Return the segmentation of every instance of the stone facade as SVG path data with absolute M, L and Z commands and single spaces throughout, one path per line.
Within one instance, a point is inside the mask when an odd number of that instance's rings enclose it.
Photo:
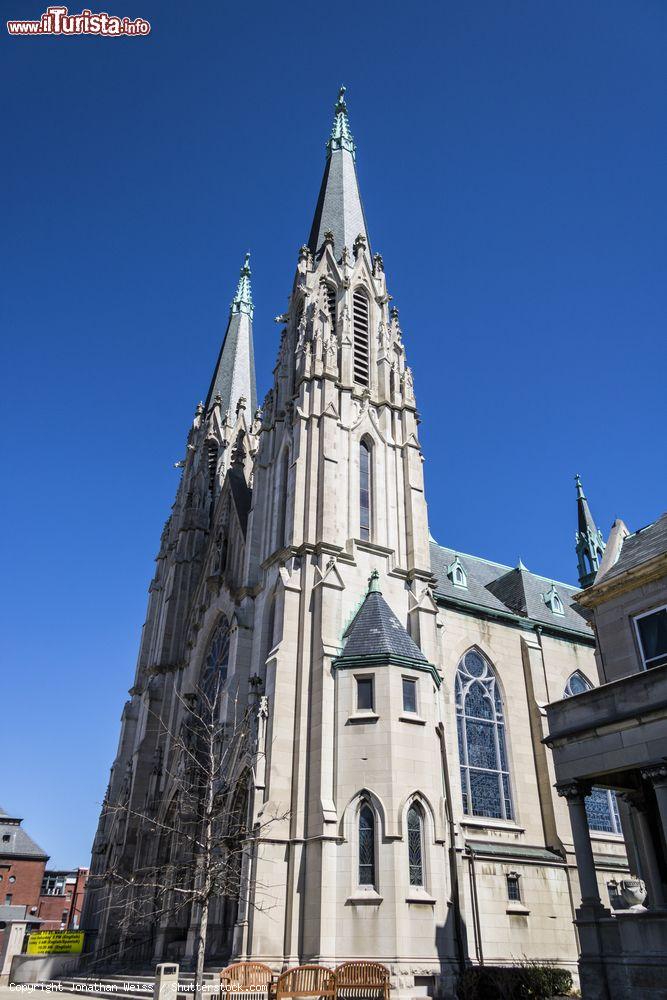
M 93 877 L 118 864 L 129 870 L 168 849 L 145 818 L 174 815 L 167 732 L 177 726 L 182 696 L 193 691 L 219 637 L 225 640 L 225 713 L 237 699 L 257 709 L 263 766 L 229 775 L 230 797 L 247 788 L 251 825 L 270 815 L 282 817 L 248 848 L 247 880 L 238 899 L 217 902 L 208 943 L 212 962 L 251 956 L 278 968 L 308 960 L 331 965 L 361 956 L 387 962 L 400 996 L 449 991 L 458 967 L 469 961 L 508 963 L 523 958 L 554 961 L 576 971 L 577 941 L 572 921 L 579 892 L 567 806 L 554 792 L 554 764 L 546 745 L 545 704 L 561 697 L 573 674 L 595 678 L 594 635 L 567 585 L 441 547 L 430 539 L 414 385 L 398 311 L 391 307 L 382 257 L 372 254 L 357 183 L 355 148 L 341 91 L 310 239 L 299 253 L 288 309 L 283 316 L 274 381 L 259 411 L 247 410 L 253 391 L 250 270 L 246 260 L 209 397 L 194 415 L 174 508 L 163 532 L 133 686 L 124 713 L 106 804 L 129 803 L 135 819 L 121 823 L 105 810 L 95 840 L 84 921 L 99 949 L 124 948 L 128 935 L 118 926 L 113 893 Z M 154 959 L 192 956 L 196 915 L 163 918 L 150 943 Z M 610 831 L 594 834 L 600 892 L 627 870 L 622 836 Z M 480 719 L 469 718 L 476 691 Z M 458 732 L 471 733 L 464 751 Z M 238 399 L 232 386 L 247 386 Z
M 667 513 L 657 521 L 631 535 L 621 521 L 614 524 L 606 552 L 594 578 L 579 597 L 581 604 L 592 611 L 599 644 L 598 663 L 601 686 L 547 706 L 549 733 L 547 741 L 553 752 L 559 792 L 568 801 L 582 892 L 576 922 L 581 942 L 580 973 L 585 1000 L 612 1000 L 629 998 L 666 1000 L 664 973 L 667 960 Z M 614 790 L 619 799 L 619 813 L 633 875 L 642 877 L 619 883 L 629 907 L 613 914 L 598 889 L 583 801 L 593 785 Z

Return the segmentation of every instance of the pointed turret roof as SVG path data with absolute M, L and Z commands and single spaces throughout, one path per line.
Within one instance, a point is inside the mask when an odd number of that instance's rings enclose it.
M 582 535 L 589 531 L 596 535 L 598 531 L 589 508 L 588 502 L 584 493 L 580 475 L 576 473 L 575 480 L 577 495 L 578 519 L 578 532 Z
M 221 407 L 223 414 L 228 411 L 234 414 L 239 398 L 244 397 L 248 402 L 251 414 L 255 411 L 257 403 L 252 325 L 253 309 L 252 294 L 250 278 L 251 272 L 249 264 L 251 254 L 247 253 L 241 270 L 236 292 L 231 304 L 228 324 L 206 400 L 206 412 L 212 406 L 218 393 L 221 398 Z
M 356 149 L 350 127 L 345 98 L 345 87 L 341 87 L 334 110 L 334 119 L 330 137 L 327 144 L 327 160 L 308 244 L 313 254 L 322 248 L 327 231 L 333 234 L 335 258 L 339 259 L 345 246 L 352 257 L 355 239 L 362 234 L 369 248 L 369 241 L 363 208 L 360 195 L 355 163 Z
M 379 574 L 375 570 L 370 577 L 368 590 L 364 600 L 345 633 L 346 642 L 339 663 L 354 658 L 390 659 L 395 658 L 401 662 L 410 661 L 418 665 L 427 666 L 428 662 L 425 656 L 393 612 L 382 595 L 379 584 Z
M 578 561 L 579 582 L 583 588 L 590 586 L 594 580 L 602 559 L 605 548 L 604 538 L 594 522 L 583 488 L 580 476 L 576 473 L 575 482 L 577 494 L 578 528 L 576 535 L 576 549 Z

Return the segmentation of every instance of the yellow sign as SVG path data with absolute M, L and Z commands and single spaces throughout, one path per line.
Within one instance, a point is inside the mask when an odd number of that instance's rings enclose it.
M 84 931 L 39 931 L 29 935 L 26 953 L 30 955 L 69 954 L 77 954 L 82 952 L 84 937 Z

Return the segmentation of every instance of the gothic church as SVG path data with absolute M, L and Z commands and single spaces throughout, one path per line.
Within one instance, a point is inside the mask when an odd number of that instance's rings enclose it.
M 341 88 L 310 236 L 299 252 L 288 311 L 284 314 L 273 384 L 257 408 L 253 352 L 253 312 L 249 260 L 244 263 L 208 394 L 194 416 L 173 511 L 163 530 L 133 684 L 122 714 L 122 728 L 106 802 L 130 802 L 136 815 L 166 816 L 174 807 L 167 731 L 177 726 L 182 696 L 193 690 L 204 671 L 217 670 L 228 692 L 256 711 L 264 765 L 228 778 L 243 785 L 250 829 L 269 813 L 282 817 L 251 844 L 239 899 L 218 899 L 211 919 L 210 964 L 251 957 L 278 969 L 308 961 L 332 966 L 356 957 L 387 963 L 398 997 L 448 993 L 461 963 L 507 963 L 524 958 L 553 961 L 576 972 L 577 942 L 572 920 L 580 897 L 566 802 L 556 795 L 543 706 L 597 683 L 594 633 L 574 597 L 577 588 L 442 546 L 430 538 L 413 380 L 397 309 L 391 307 L 382 257 L 372 250 L 356 173 L 356 149 Z M 606 900 L 627 868 L 617 804 L 611 792 L 595 789 L 587 805 L 602 898 Z M 93 847 L 92 874 L 158 850 L 138 819 L 119 826 L 104 810 Z M 151 949 L 155 961 L 192 957 L 195 917 L 181 912 L 160 919 Z M 590 582 L 605 548 L 577 479 L 579 522 L 576 543 L 580 584 Z M 101 950 L 123 940 L 108 890 L 102 884 L 89 893 L 84 923 Z M 258 886 L 271 886 L 272 906 L 260 906 Z

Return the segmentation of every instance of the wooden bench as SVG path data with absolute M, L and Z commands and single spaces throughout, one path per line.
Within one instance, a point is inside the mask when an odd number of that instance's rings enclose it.
M 336 994 L 336 975 L 331 969 L 317 965 L 303 965 L 283 972 L 278 979 L 276 989 L 276 1000 L 281 1000 L 286 997 L 329 997 L 334 998 Z
M 261 963 L 255 962 L 241 962 L 230 965 L 220 972 L 221 1000 L 230 997 L 257 998 L 257 1000 L 269 1000 L 272 994 L 273 973 L 269 967 Z
M 390 980 L 389 968 L 379 963 L 368 961 L 351 961 L 342 964 L 336 968 L 336 1000 L 389 1000 Z

